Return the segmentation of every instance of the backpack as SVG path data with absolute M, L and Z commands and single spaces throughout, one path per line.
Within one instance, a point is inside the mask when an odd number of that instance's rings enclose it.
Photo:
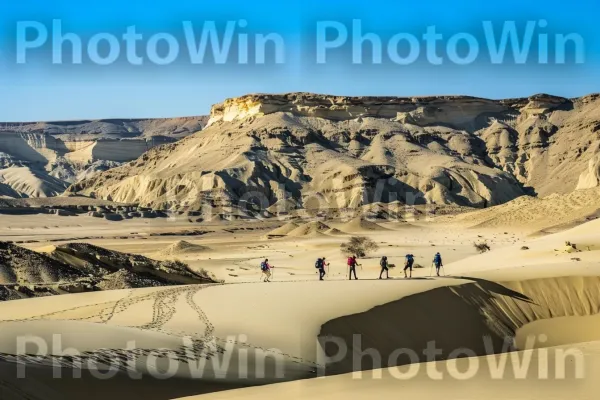
M 319 258 L 316 262 L 315 265 L 315 267 L 319 269 L 323 268 L 323 260 Z
M 414 261 L 413 255 L 412 254 L 408 254 L 406 257 L 406 259 L 409 263 L 410 262 Z
M 386 265 L 387 261 L 386 259 L 382 258 L 380 261 L 380 266 L 383 267 Z
M 264 271 L 268 270 L 268 266 L 267 266 L 266 262 L 262 262 L 261 265 L 261 270 Z
M 351 267 L 352 266 L 354 265 L 354 259 L 353 257 L 349 257 L 347 260 L 347 265 Z
M 441 263 L 441 258 L 440 254 L 436 254 L 434 257 L 434 263 L 439 264 Z

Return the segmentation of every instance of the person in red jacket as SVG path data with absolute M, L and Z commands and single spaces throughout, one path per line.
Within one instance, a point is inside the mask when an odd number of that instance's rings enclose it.
M 358 279 L 356 273 L 356 266 L 361 264 L 359 264 L 357 263 L 357 259 L 355 254 L 348 259 L 349 273 L 349 280 L 353 279 L 352 278 L 352 275 L 354 275 L 354 279 L 356 280 Z

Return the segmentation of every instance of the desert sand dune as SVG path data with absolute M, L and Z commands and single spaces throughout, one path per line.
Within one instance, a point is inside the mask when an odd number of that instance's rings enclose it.
M 345 232 L 356 233 L 368 231 L 381 230 L 387 229 L 383 227 L 374 222 L 369 221 L 361 217 L 357 217 L 343 224 L 337 226 L 341 231 Z
M 288 232 L 288 236 L 297 237 L 313 237 L 318 236 L 329 230 L 331 228 L 326 224 L 319 221 L 312 221 L 314 222 L 309 222 L 299 226 L 296 228 Z
M 574 397 L 580 399 L 592 400 L 600 387 L 595 376 L 600 370 L 600 342 L 592 342 L 579 345 L 587 371 L 584 379 L 575 379 L 574 368 L 566 368 L 565 374 L 567 378 L 556 381 L 540 378 L 523 379 L 518 369 L 513 367 L 509 358 L 501 379 L 491 378 L 487 365 L 496 365 L 498 356 L 478 357 L 475 361 L 487 372 L 470 379 L 453 379 L 450 374 L 461 377 L 461 372 L 467 371 L 475 362 L 473 358 L 462 358 L 451 362 L 443 361 L 423 364 L 415 374 L 404 368 L 393 368 L 364 373 L 362 378 L 349 374 L 258 387 L 241 389 L 195 397 L 189 397 L 181 400 L 199 400 L 242 399 L 246 400 L 278 399 L 283 392 L 287 398 L 294 399 L 316 398 L 330 400 L 386 398 L 399 396 L 427 400 L 450 399 L 448 400 L 503 399 L 528 400 L 533 399 L 561 400 Z M 539 351 L 526 351 L 514 353 L 515 360 L 531 357 L 530 370 L 535 371 L 548 365 L 547 354 Z M 445 379 L 433 380 L 426 370 L 443 371 Z M 573 347 L 565 346 L 554 351 L 571 351 Z M 550 372 L 554 373 L 553 358 L 550 358 Z
M 444 359 L 456 349 L 466 348 L 478 355 L 484 355 L 488 351 L 482 338 L 489 337 L 494 353 L 500 353 L 505 345 L 505 339 L 515 337 L 518 330 L 533 322 L 562 317 L 582 317 L 597 316 L 600 310 L 600 277 L 566 277 L 496 283 L 474 277 L 472 283 L 435 289 L 380 306 L 361 314 L 338 318 L 323 325 L 320 336 L 325 344 L 329 335 L 343 339 L 349 349 L 353 349 L 353 335 L 358 334 L 362 337 L 362 348 L 377 348 L 383 360 L 388 360 L 394 351 L 401 348 L 426 349 L 428 342 L 434 340 L 441 351 L 438 359 Z M 348 357 L 337 362 L 327 369 L 328 374 L 348 373 L 353 371 L 353 356 L 356 351 L 350 351 Z M 330 343 L 331 348 L 325 347 L 325 352 L 333 358 L 337 352 L 337 344 Z M 410 357 L 396 360 L 397 365 L 411 363 Z M 368 370 L 376 367 L 366 361 L 361 368 Z M 525 345 L 525 339 L 515 342 L 515 349 Z M 600 340 L 600 331 L 596 331 L 591 340 Z M 426 361 L 426 355 L 420 354 L 421 362 Z M 553 331 L 545 330 L 546 335 L 552 336 Z M 578 342 L 572 338 L 567 343 Z
M 600 239 L 597 233 L 600 226 L 600 220 L 593 220 L 574 228 L 550 235 L 532 239 L 504 247 L 499 251 L 494 251 L 469 257 L 454 263 L 450 263 L 445 266 L 455 274 L 459 275 L 473 270 L 474 266 L 481 271 L 497 274 L 494 279 L 503 279 L 501 276 L 503 272 L 518 267 L 529 266 L 533 267 L 537 277 L 558 276 L 569 275 L 574 268 L 579 269 L 583 267 L 588 268 L 592 271 L 599 269 L 598 257 L 600 253 Z M 574 252 L 567 252 L 563 251 L 566 242 L 574 243 L 578 249 Z
M 299 227 L 299 225 L 293 222 L 288 222 L 280 227 L 273 230 L 268 233 L 268 235 L 277 236 L 283 236 L 287 235 L 294 230 Z
M 184 351 L 177 346 L 182 336 L 188 335 L 198 340 L 214 338 L 225 346 L 235 360 L 240 350 L 236 345 L 243 334 L 245 343 L 255 349 L 278 349 L 287 361 L 285 368 L 287 379 L 310 377 L 323 360 L 315 338 L 320 334 L 333 333 L 342 337 L 358 332 L 363 333 L 363 348 L 375 346 L 383 356 L 400 344 L 417 350 L 429 340 L 436 340 L 442 348 L 453 349 L 456 344 L 478 351 L 483 334 L 490 334 L 497 346 L 503 330 L 544 318 L 572 315 L 594 315 L 598 309 L 585 307 L 591 303 L 598 303 L 598 277 L 565 279 L 561 281 L 528 281 L 503 285 L 481 280 L 475 283 L 469 280 L 449 279 L 377 282 L 365 281 L 350 284 L 346 282 L 326 282 L 326 289 L 318 289 L 319 282 L 292 282 L 269 285 L 234 285 L 199 287 L 190 286 L 168 289 L 143 289 L 130 292 L 112 292 L 67 296 L 0 304 L 2 319 L 10 335 L 32 329 L 47 334 L 69 332 L 65 343 L 88 350 L 87 357 L 99 360 L 126 354 L 124 340 L 135 339 L 147 346 L 171 349 L 175 358 Z M 0 347 L 3 359 L 10 361 L 14 343 L 9 340 Z M 177 377 L 189 377 L 186 358 L 181 358 Z M 571 298 L 582 286 L 589 297 L 582 297 L 580 304 L 572 304 Z M 267 313 L 252 311 L 264 308 L 262 297 L 287 300 L 269 303 Z M 108 394 L 115 390 L 113 381 L 107 380 L 98 393 Z M 344 361 L 329 365 L 332 373 L 344 372 Z M 370 390 L 386 392 L 386 381 L 365 380 L 380 385 Z M 236 386 L 235 361 L 226 383 Z M 27 361 L 43 365 L 52 362 L 53 357 Z M 478 308 L 483 303 L 491 313 L 486 319 Z M 204 379 L 210 384 L 219 384 L 208 371 Z M 359 296 L 362 302 L 346 302 L 347 296 Z M 467 324 L 481 328 L 465 332 L 463 327 Z M 324 384 L 321 380 L 309 380 L 308 386 Z M 277 382 L 268 376 L 255 383 Z M 510 286 L 523 290 L 534 298 L 512 290 Z M 423 388 L 426 397 L 431 388 Z M 563 288 L 563 292 L 555 293 L 557 287 Z M 157 366 L 166 360 L 159 357 Z M 307 309 L 314 310 L 309 314 L 302 312 Z M 262 296 L 252 295 L 258 290 Z M 147 354 L 142 351 L 140 361 Z M 545 300 L 542 305 L 535 302 Z
M 101 297 L 96 293 L 40 299 L 48 301 L 25 304 L 17 302 L 1 304 L 0 308 L 8 312 L 2 314 L 1 320 L 8 321 L 8 329 L 16 335 L 21 330 L 39 329 L 41 334 L 50 335 L 68 330 L 79 334 L 69 336 L 71 345 L 81 344 L 88 351 L 86 357 L 92 359 L 122 359 L 126 353 L 124 339 L 151 340 L 156 333 L 156 346 L 172 348 L 186 336 L 204 342 L 214 340 L 233 357 L 231 375 L 221 386 L 235 386 L 237 378 L 235 367 L 240 345 L 261 352 L 282 354 L 285 371 L 285 380 L 314 376 L 318 357 L 316 337 L 322 323 L 339 314 L 365 310 L 374 305 L 398 297 L 398 286 L 392 282 L 377 290 L 368 290 L 373 282 L 366 282 L 352 289 L 357 295 L 366 289 L 368 293 L 361 304 L 348 304 L 342 294 L 348 292 L 345 282 L 331 282 L 332 287 L 309 300 L 303 299 L 301 293 L 312 290 L 316 282 L 282 283 L 269 286 L 266 294 L 263 285 L 189 286 L 167 289 L 142 289 L 134 291 L 112 291 Z M 266 377 L 243 380 L 245 384 L 282 381 L 267 370 Z M 114 393 L 118 379 L 105 381 L 96 395 Z M 14 343 L 8 334 L 1 357 L 10 362 Z M 255 310 L 265 308 L 263 297 L 289 300 L 295 297 L 297 301 L 269 302 L 268 312 L 254 314 Z M 190 376 L 187 358 L 179 358 L 179 377 Z M 28 362 L 38 365 L 48 364 L 53 358 L 49 356 L 40 360 L 31 358 Z M 73 397 L 77 387 L 61 388 L 68 399 Z M 221 381 L 211 378 L 210 368 L 205 377 L 208 385 L 218 385 Z M 325 300 L 336 292 L 338 300 L 324 308 Z M 197 386 L 187 385 L 190 395 L 200 390 Z M 168 357 L 177 359 L 183 350 L 175 347 L 175 354 Z M 321 311 L 309 314 L 302 312 L 308 308 Z M 103 335 L 96 334 L 97 323 L 101 325 Z M 55 385 L 49 384 L 52 390 L 61 387 L 59 379 Z M 107 342 L 103 339 L 107 334 L 111 337 Z M 150 397 L 156 399 L 165 399 L 169 397 Z M 241 304 L 238 298 L 246 298 Z
M 199 252 L 209 249 L 205 246 L 191 243 L 184 240 L 180 240 L 173 243 L 164 249 L 159 252 L 160 257 L 175 257 Z
M 591 188 L 593 189 L 578 190 L 565 195 L 556 194 L 542 198 L 538 198 L 526 196 L 521 197 L 505 204 L 452 217 L 446 217 L 445 220 L 461 223 L 465 226 L 482 229 L 489 228 L 496 228 L 500 229 L 504 227 L 535 233 L 545 230 L 550 232 L 564 229 L 570 226 L 580 224 L 592 218 L 596 218 L 600 209 L 600 188 Z

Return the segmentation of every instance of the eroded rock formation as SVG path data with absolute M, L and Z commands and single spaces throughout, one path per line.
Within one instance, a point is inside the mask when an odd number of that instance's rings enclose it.
M 351 208 L 374 202 L 427 202 L 483 207 L 502 203 L 526 193 L 541 195 L 570 192 L 576 189 L 582 172 L 589 173 L 589 163 L 600 151 L 600 99 L 595 94 L 574 100 L 540 94 L 524 99 L 492 100 L 460 96 L 412 98 L 327 96 L 304 93 L 279 95 L 248 95 L 213 106 L 207 129 L 180 142 L 152 150 L 130 164 L 106 172 L 71 186 L 68 192 L 76 192 L 121 202 L 139 202 L 145 206 L 168 208 L 238 207 L 252 203 L 257 207 L 271 207 L 282 204 L 306 208 Z

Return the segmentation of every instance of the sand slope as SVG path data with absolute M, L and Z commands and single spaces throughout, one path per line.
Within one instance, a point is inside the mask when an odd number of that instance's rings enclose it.
M 363 346 L 375 346 L 386 356 L 394 347 L 404 345 L 417 350 L 429 340 L 435 340 L 445 349 L 461 344 L 475 350 L 482 333 L 497 335 L 509 322 L 511 328 L 536 319 L 576 314 L 589 316 L 598 310 L 587 305 L 598 302 L 598 277 L 565 279 L 558 281 L 539 280 L 501 285 L 492 282 L 452 279 L 402 281 L 316 282 L 299 282 L 214 286 L 188 286 L 177 288 L 142 289 L 134 292 L 107 292 L 57 297 L 0 304 L 0 320 L 11 320 L 7 326 L 10 332 L 20 329 L 32 329 L 35 325 L 21 325 L 23 320 L 40 320 L 38 328 L 46 335 L 61 332 L 71 326 L 63 320 L 86 318 L 86 324 L 72 324 L 76 332 L 95 332 L 95 324 L 99 324 L 98 335 L 78 336 L 86 340 L 85 347 L 91 355 L 123 355 L 123 345 L 114 341 L 146 336 L 149 345 L 170 348 L 177 352 L 177 342 L 184 334 L 200 340 L 215 337 L 219 343 L 239 344 L 241 336 L 247 347 L 285 353 L 286 379 L 314 376 L 315 369 L 324 359 L 315 339 L 320 334 L 333 333 L 343 338 L 354 333 L 363 333 Z M 379 391 L 387 394 L 385 381 L 357 380 L 369 386 L 371 396 Z M 337 382 L 328 378 L 293 383 L 318 389 L 322 382 Z M 343 372 L 345 361 L 330 365 L 331 373 Z M 184 378 L 190 374 L 183 359 L 177 376 Z M 97 393 L 110 393 L 113 381 L 107 380 Z M 281 381 L 268 374 L 258 381 L 252 379 L 246 383 Z M 579 293 L 582 283 L 584 288 L 580 303 L 572 303 L 573 293 Z M 263 396 L 269 396 L 270 388 L 249 389 L 248 395 L 263 389 Z M 235 384 L 237 362 L 231 366 L 231 381 Z M 226 349 L 235 358 L 240 349 L 235 345 Z M 268 312 L 255 312 L 264 309 L 264 298 L 275 299 L 268 304 Z M 106 354 L 100 350 L 110 343 L 112 351 Z M 360 296 L 361 302 L 348 302 L 347 298 Z M 331 396 L 347 393 L 338 387 Z M 425 396 L 433 389 L 421 386 Z M 11 349 L 5 345 L 0 349 L 10 354 Z M 513 291 L 510 285 L 529 294 Z M 164 311 L 156 315 L 152 310 L 157 308 Z M 160 333 L 153 342 L 154 331 Z M 464 330 L 465 325 L 475 329 Z M 336 379 L 345 380 L 344 374 Z M 496 320 L 505 325 L 495 325 Z M 563 289 L 555 294 L 557 287 Z M 210 375 L 204 380 L 211 381 Z
M 317 236 L 329 230 L 331 228 L 326 224 L 319 221 L 312 221 L 314 222 L 309 222 L 301 225 L 294 229 L 288 232 L 288 236 L 297 237 L 312 237 Z
M 330 400 L 391 398 L 399 396 L 427 400 L 447 399 L 452 400 L 499 399 L 527 400 L 534 399 L 560 400 L 571 398 L 590 400 L 595 399 L 595 394 L 600 388 L 595 376 L 600 370 L 600 342 L 581 344 L 578 348 L 582 353 L 586 372 L 584 379 L 575 379 L 574 368 L 566 369 L 567 379 L 557 381 L 537 378 L 533 372 L 548 365 L 546 361 L 547 354 L 534 351 L 515 353 L 514 360 L 521 360 L 531 356 L 530 369 L 532 377 L 528 379 L 522 379 L 522 375 L 511 363 L 512 358 L 508 359 L 507 367 L 503 372 L 504 379 L 492 379 L 487 366 L 496 364 L 497 360 L 495 356 L 477 358 L 477 363 L 481 366 L 480 373 L 470 379 L 456 379 L 451 376 L 461 376 L 461 372 L 468 371 L 470 366 L 474 365 L 473 359 L 460 359 L 454 362 L 438 362 L 421 365 L 416 374 L 404 369 L 391 368 L 375 371 L 377 378 L 373 379 L 371 373 L 365 373 L 362 379 L 350 374 L 244 389 L 195 397 L 184 398 L 188 400 L 197 400 L 242 399 L 246 400 L 263 399 L 278 399 L 283 392 L 287 398 L 294 399 L 316 398 Z M 432 380 L 426 370 L 441 371 L 443 375 L 443 380 Z M 570 351 L 573 347 L 566 346 L 555 350 Z M 554 373 L 553 359 L 550 359 L 550 372 Z
M 175 257 L 192 253 L 195 253 L 207 250 L 207 247 L 202 245 L 194 244 L 184 240 L 179 240 L 166 247 L 166 248 L 160 251 L 159 254 L 162 257 Z
M 355 233 L 378 230 L 385 230 L 387 229 L 381 226 L 376 223 L 369 221 L 361 217 L 357 217 L 343 224 L 338 226 L 341 231 Z
M 299 227 L 299 225 L 293 222 L 288 222 L 280 227 L 273 230 L 268 233 L 268 235 L 278 236 L 282 236 L 287 235 L 294 230 Z
M 596 188 L 577 190 L 566 195 L 553 195 L 541 198 L 525 196 L 502 205 L 459 215 L 455 217 L 444 217 L 441 221 L 450 221 L 463 224 L 470 227 L 485 228 L 499 228 L 506 227 L 534 232 L 545 230 L 559 230 L 569 226 L 579 224 L 597 216 L 600 206 L 600 189 Z
M 10 189 L 5 189 L 3 194 L 13 197 L 45 197 L 56 196 L 64 192 L 68 185 L 67 183 L 48 174 L 45 171 L 24 166 L 20 167 L 14 166 L 9 168 L 0 169 L 0 191 L 2 191 L 2 186 L 6 186 Z M 12 193 L 8 190 L 12 189 Z

